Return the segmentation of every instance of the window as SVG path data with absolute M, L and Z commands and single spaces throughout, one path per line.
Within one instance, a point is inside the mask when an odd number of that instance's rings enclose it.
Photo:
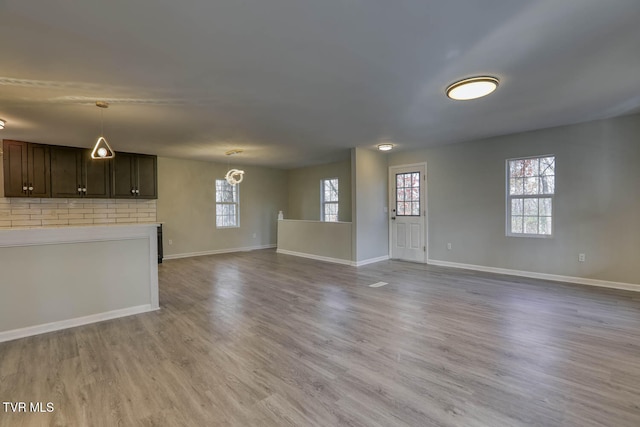
M 548 237 L 552 235 L 553 225 L 552 227 L 553 198 L 555 190 L 555 156 L 550 156 L 513 159 L 507 160 L 507 235 L 514 236 L 533 236 Z
M 321 220 L 329 222 L 338 222 L 338 202 L 339 198 L 338 194 L 338 178 L 333 178 L 331 179 L 325 179 L 321 180 Z
M 396 216 L 420 216 L 420 172 L 410 172 L 406 173 L 400 173 L 396 174 Z
M 216 227 L 220 228 L 239 227 L 239 211 L 238 207 L 239 193 L 239 184 L 231 185 L 224 179 L 218 179 L 216 182 Z

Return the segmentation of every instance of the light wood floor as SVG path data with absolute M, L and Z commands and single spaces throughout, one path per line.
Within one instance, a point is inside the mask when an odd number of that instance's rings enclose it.
M 0 401 L 52 402 L 56 410 L 50 414 L 8 414 L 0 407 L 0 426 L 154 426 L 336 426 L 581 426 L 640 427 L 640 294 L 389 261 L 356 269 L 282 255 L 268 250 L 170 261 L 160 266 L 160 311 L 95 324 L 0 344 Z M 371 289 L 368 285 L 379 281 L 390 282 L 387 286 Z

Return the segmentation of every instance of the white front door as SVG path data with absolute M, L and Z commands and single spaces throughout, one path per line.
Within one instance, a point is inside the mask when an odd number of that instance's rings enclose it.
M 427 258 L 426 253 L 426 190 L 426 164 L 419 164 L 394 167 L 389 168 L 389 187 L 390 203 L 389 212 L 390 248 L 390 258 L 425 263 Z

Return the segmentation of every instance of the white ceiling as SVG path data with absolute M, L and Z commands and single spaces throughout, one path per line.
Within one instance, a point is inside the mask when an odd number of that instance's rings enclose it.
M 405 150 L 640 112 L 640 0 L 447 0 L 135 0 L 0 0 L 0 117 L 9 121 L 0 138 L 64 145 L 90 147 L 100 133 L 100 110 L 93 103 L 106 99 L 111 105 L 104 113 L 105 135 L 115 150 L 227 162 L 223 152 L 231 148 L 245 149 L 233 162 L 286 168 L 344 158 L 350 147 L 370 147 L 387 138 Z M 488 98 L 457 103 L 443 96 L 448 83 L 477 74 L 495 75 L 502 81 L 499 89 Z

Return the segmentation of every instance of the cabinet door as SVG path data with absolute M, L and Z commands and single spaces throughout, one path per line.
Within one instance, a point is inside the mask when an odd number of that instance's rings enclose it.
M 45 198 L 51 197 L 50 180 L 50 147 L 46 145 L 34 144 L 28 144 L 28 178 L 29 186 L 33 188 L 30 192 L 30 197 Z
M 83 177 L 82 182 L 85 189 L 86 187 L 85 197 L 94 198 L 109 198 L 111 185 L 110 176 L 111 161 L 106 159 L 91 159 L 91 150 L 83 150 Z
M 3 140 L 4 187 L 5 197 L 28 197 L 28 194 L 23 189 L 27 184 L 27 149 L 28 143 L 17 141 Z
M 112 189 L 112 197 L 117 198 L 135 198 L 135 194 L 131 191 L 136 187 L 137 181 L 135 178 L 135 164 L 136 156 L 135 154 L 116 152 L 115 156 L 112 161 L 113 172 Z
M 137 187 L 138 191 L 137 198 L 156 199 L 157 197 L 157 157 L 148 155 L 137 155 L 137 170 L 138 178 Z
M 82 187 L 82 181 L 81 177 L 82 165 L 82 149 L 67 147 L 59 147 L 51 146 L 51 185 L 52 197 L 57 198 L 75 198 L 82 197 L 82 193 L 77 190 Z

